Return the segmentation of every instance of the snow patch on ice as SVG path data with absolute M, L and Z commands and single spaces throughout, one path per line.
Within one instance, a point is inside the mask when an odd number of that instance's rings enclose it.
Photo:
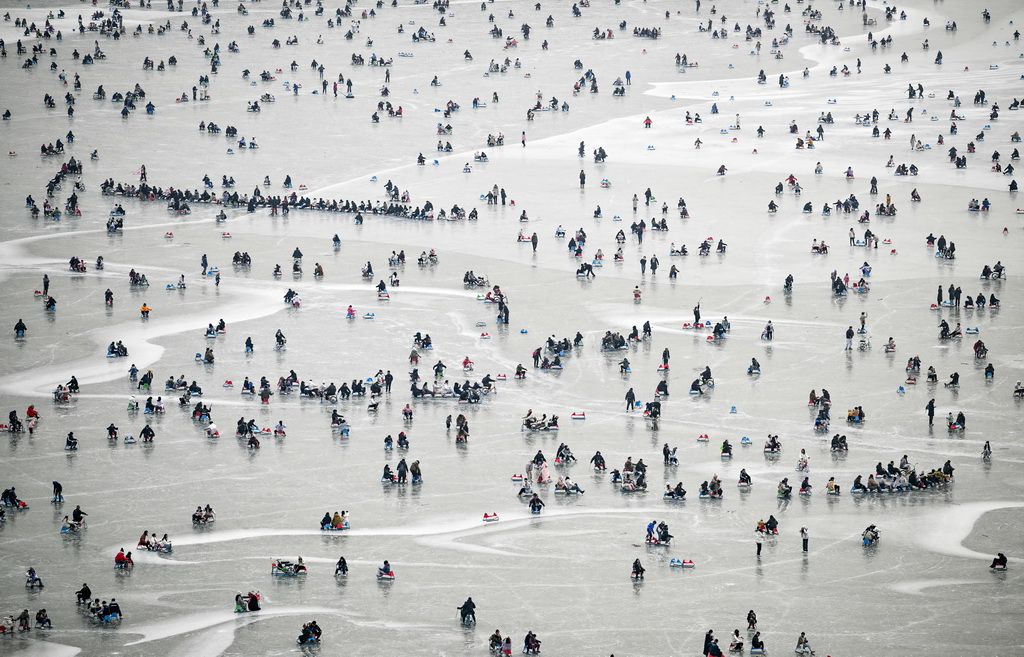
M 958 507 L 944 508 L 915 522 L 916 527 L 912 538 L 922 547 L 938 553 L 952 556 L 983 560 L 989 560 L 994 555 L 988 555 L 969 549 L 961 544 L 969 536 L 978 520 L 986 513 L 1000 509 L 1024 507 L 1024 502 L 992 501 L 965 504 Z

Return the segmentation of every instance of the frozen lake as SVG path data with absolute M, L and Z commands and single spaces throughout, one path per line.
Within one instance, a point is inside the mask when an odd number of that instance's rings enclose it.
M 163 7 L 122 9 L 126 33 L 118 40 L 76 27 L 107 7 L 48 2 L 6 7 L 0 77 L 3 145 L 13 154 L 0 162 L 0 287 L 6 336 L 0 343 L 0 399 L 5 413 L 35 405 L 43 417 L 33 434 L 12 434 L 0 444 L 0 483 L 31 505 L 0 522 L 0 616 L 46 608 L 55 628 L 0 637 L 3 653 L 28 655 L 483 654 L 496 627 L 520 650 L 527 630 L 538 634 L 545 654 L 696 655 L 709 628 L 724 648 L 753 608 L 769 652 L 786 655 L 805 631 L 818 655 L 1024 653 L 1020 624 L 1024 457 L 1015 382 L 1024 378 L 1023 298 L 1014 282 L 1024 253 L 1019 198 L 992 165 L 1009 166 L 1024 112 L 1011 110 L 1024 73 L 1023 6 L 1004 0 L 982 5 L 923 2 L 859 6 L 734 0 L 675 3 L 595 0 L 574 19 L 570 3 L 452 2 L 445 13 L 406 1 L 377 8 L 365 0 L 330 28 L 337 5 L 306 5 L 301 23 L 270 2 L 208 7 L 221 29 Z M 152 186 L 189 190 L 233 176 L 239 192 L 379 203 L 390 179 L 418 205 L 479 211 L 477 221 L 426 221 L 295 209 L 287 215 L 193 202 L 189 216 L 166 211 L 164 202 L 100 195 L 102 181 L 137 185 L 142 164 Z M 382 369 L 396 378 L 374 414 L 363 397 L 332 404 L 277 393 L 267 404 L 239 394 L 242 380 L 296 375 L 314 385 L 367 379 Z M 131 365 L 155 372 L 154 399 L 169 376 L 198 382 L 222 435 L 212 440 L 168 392 L 166 414 L 126 413 Z M 417 366 L 425 379 L 440 358 L 452 381 L 507 374 L 479 405 L 418 399 L 408 423 L 410 351 L 416 331 L 434 338 Z M 952 462 L 957 482 L 940 490 L 864 497 L 847 494 L 854 478 L 906 455 L 919 472 Z M 555 495 L 554 484 L 535 486 L 547 507 L 532 516 L 512 479 L 540 449 L 551 463 L 564 442 L 580 460 L 551 474 L 571 474 L 585 495 Z M 81 216 L 33 217 L 24 203 L 29 194 L 42 209 L 47 182 L 72 155 L 83 162 Z M 649 492 L 625 493 L 587 463 L 598 449 L 614 469 L 630 458 L 648 463 Z M 118 598 L 126 617 L 118 626 L 100 626 L 75 608 L 74 593 L 84 581 L 100 599 Z M 530 354 L 550 336 L 574 338 L 584 337 L 561 371 L 534 370 Z M 500 286 L 510 302 L 508 325 L 461 280 L 469 269 Z M 663 378 L 671 388 L 657 428 L 624 407 L 627 389 L 647 403 Z M 929 308 L 950 286 L 1001 299 L 1001 308 Z M 287 437 L 263 436 L 259 451 L 233 436 L 237 418 L 287 426 Z M 809 455 L 813 496 L 776 499 L 778 481 L 801 482 L 794 468 L 801 449 Z M 422 463 L 423 486 L 385 486 L 380 471 L 404 458 Z M 654 335 L 622 352 L 601 352 L 600 338 L 650 321 Z M 833 401 L 832 430 L 815 434 L 807 393 L 826 387 Z M 869 293 L 832 296 L 829 273 L 858 280 L 864 262 L 872 268 Z M 698 302 L 704 319 L 731 322 L 729 337 L 714 343 L 687 325 Z M 309 575 L 281 580 L 268 573 L 272 560 L 303 556 Z M 559 432 L 521 432 L 526 410 L 561 417 Z M 170 535 L 175 549 L 167 556 L 135 549 L 142 531 Z M 147 94 L 129 118 L 108 98 L 139 83 Z M 60 41 L 26 35 L 16 18 L 42 26 L 59 10 Z M 108 424 L 135 436 L 148 421 L 157 434 L 153 444 L 107 441 Z M 845 332 L 863 313 L 871 348 L 844 350 Z M 263 611 L 233 615 L 235 591 L 262 591 Z M 781 531 L 755 557 L 754 526 L 773 514 Z M 197 129 L 201 121 L 236 127 L 258 150 Z M 325 629 L 320 647 L 299 649 L 294 636 L 312 618 Z M 669 523 L 671 546 L 644 546 L 645 527 L 653 519 Z M 334 511 L 349 510 L 352 530 L 326 535 L 317 522 Z M 76 504 L 88 513 L 88 529 L 71 537 L 58 530 Z M 959 341 L 936 340 L 940 319 L 979 331 Z M 82 388 L 69 405 L 51 402 L 53 388 L 75 376 Z M 470 595 L 477 604 L 479 626 L 462 628 L 454 611 Z M 726 493 L 722 500 L 698 499 L 699 484 L 718 474 Z M 192 527 L 191 510 L 209 503 L 218 513 L 214 526 Z M 700 397 L 685 392 L 706 365 L 717 384 Z M 956 260 L 936 258 L 929 233 L 956 242 Z M 59 309 L 48 313 L 34 294 L 46 274 Z M 110 567 L 119 548 L 133 550 L 137 566 L 126 574 Z M 209 101 L 181 102 L 203 75 L 210 75 Z M 463 413 L 472 429 L 461 445 L 444 420 Z M 630 223 L 664 218 L 669 229 L 631 236 Z M 592 279 L 573 275 L 600 248 L 606 258 Z M 848 245 L 851 229 L 886 240 L 876 249 Z M 394 271 L 402 282 L 379 302 L 373 285 Z M 883 530 L 880 544 L 864 549 L 859 534 L 871 523 Z M 834 28 L 840 44 L 823 46 L 807 26 Z M 1006 264 L 1007 280 L 979 280 L 983 265 Z M 403 109 L 402 118 L 369 119 L 381 101 Z M 384 436 L 408 433 L 409 450 L 384 451 Z M 122 232 L 104 229 L 116 202 L 126 210 Z M 352 423 L 348 438 L 329 428 L 335 408 Z M 942 419 L 963 411 L 969 430 L 949 433 Z M 703 239 L 729 244 L 725 254 L 696 255 Z M 959 389 L 924 382 L 929 365 L 943 382 L 958 371 Z M 578 260 L 566 243 L 581 228 L 589 238 Z M 597 77 L 598 93 L 572 89 L 588 69 Z M 761 451 L 769 432 L 785 445 L 775 460 Z M 107 57 L 88 66 L 73 58 L 99 45 Z M 793 147 L 821 124 L 825 134 L 813 149 Z M 661 490 L 680 481 L 687 501 L 664 501 Z M 203 253 L 221 272 L 220 285 L 200 273 Z M 130 357 L 105 359 L 106 344 L 121 340 Z M 22 587 L 31 565 L 47 584 L 43 590 Z M 1007 573 L 987 569 L 996 551 L 1011 557 Z M 65 504 L 48 506 L 52 480 L 63 483 Z M 293 249 L 303 251 L 304 276 L 288 274 Z M 920 382 L 907 384 L 906 361 L 921 358 Z M 395 567 L 395 582 L 374 581 L 384 558 Z M 831 453 L 827 438 L 845 433 L 850 452 Z M 143 71 L 142 60 L 173 57 L 178 65 Z M 639 557 L 647 570 L 644 582 L 630 581 L 630 563 Z M 844 410 L 863 406 L 867 422 L 848 426 Z M 65 141 L 64 155 L 39 156 L 39 145 Z M 222 62 L 214 75 L 203 49 L 217 44 Z M 539 98 L 569 109 L 526 114 Z M 890 161 L 918 167 L 918 176 L 896 177 Z M 227 332 L 208 341 L 203 329 L 222 318 Z M 508 203 L 488 205 L 483 196 L 497 184 Z M 665 444 L 678 448 L 678 466 L 661 464 Z M 252 268 L 231 267 L 235 250 L 251 255 Z M 49 202 L 63 209 L 73 175 Z M 276 97 L 257 113 L 245 108 L 264 93 Z M 348 578 L 331 576 L 340 555 L 350 563 Z M 773 192 L 792 173 L 803 190 Z M 36 43 L 44 47 L 35 67 L 21 68 Z M 716 459 L 723 439 L 735 446 L 733 460 Z M 415 258 L 432 248 L 439 262 L 420 268 Z M 388 255 L 401 249 L 409 264 L 389 269 Z M 289 287 L 301 294 L 301 308 L 281 303 Z M 150 287 L 129 286 L 132 269 L 149 277 Z M 633 28 L 659 28 L 661 39 L 632 36 Z M 830 476 L 842 485 L 843 496 L 823 495 Z M 749 491 L 735 488 L 741 468 L 754 479 Z M 948 161 L 950 146 L 968 158 L 964 169 Z M 931 428 L 923 407 L 934 397 L 938 419 Z M 896 217 L 874 215 L 888 194 Z M 72 255 L 89 263 L 85 274 L 68 270 Z M 991 201 L 988 212 L 968 212 L 971 199 Z M 10 337 L 19 317 L 29 328 L 24 340 Z M 81 441 L 77 452 L 62 449 L 69 430 Z M 272 349 L 279 328 L 288 337 L 286 352 Z M 811 254 L 812 239 L 830 244 L 828 255 Z M 810 529 L 810 552 L 801 552 L 800 526 Z M 834 210 L 853 193 L 858 212 Z M 670 371 L 658 372 L 663 349 L 671 350 Z M 971 352 L 978 338 L 990 349 L 983 360 Z M 693 560 L 694 569 L 670 568 L 670 559 Z M 437 40 L 411 42 L 421 26 Z M 393 60 L 392 66 L 369 66 L 371 55 Z M 284 190 L 285 175 L 309 191 Z M 877 125 L 854 120 L 877 109 Z M 210 347 L 216 364 L 194 361 Z M 758 339 L 770 319 L 775 339 Z M 188 288 L 166 290 L 184 273 Z M 75 94 L 73 118 L 62 98 Z M 744 41 L 747 25 L 764 33 Z M 762 374 L 745 374 L 754 357 Z M 368 260 L 377 276 L 359 276 Z

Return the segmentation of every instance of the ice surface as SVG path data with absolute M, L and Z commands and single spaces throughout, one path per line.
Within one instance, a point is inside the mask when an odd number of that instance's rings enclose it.
M 843 43 L 825 47 L 803 31 L 806 3 L 702 2 L 593 2 L 574 20 L 566 3 L 452 2 L 444 28 L 430 7 L 402 1 L 364 19 L 353 39 L 306 6 L 307 23 L 282 19 L 274 2 L 210 7 L 220 35 L 191 15 L 158 8 L 125 10 L 125 38 L 72 34 L 79 15 L 113 8 L 46 2 L 13 10 L 0 29 L 9 56 L 0 61 L 2 142 L 14 155 L 0 161 L 0 273 L 4 331 L 24 317 L 28 339 L 0 341 L 0 399 L 5 412 L 35 404 L 44 417 L 33 436 L 13 435 L 0 446 L 0 479 L 32 506 L 0 523 L 0 614 L 46 608 L 56 627 L 0 640 L 6 653 L 32 655 L 272 655 L 301 652 L 293 642 L 303 622 L 316 617 L 325 632 L 323 655 L 484 655 L 488 634 L 538 632 L 546 654 L 693 655 L 709 627 L 724 639 L 755 608 L 769 651 L 787 653 L 805 630 L 819 655 L 1019 653 L 1022 466 L 1020 400 L 1011 396 L 1022 369 L 1021 223 L 1007 177 L 989 171 L 993 149 L 1007 165 L 1023 113 L 1007 109 L 1022 87 L 1021 3 L 974 3 L 898 2 L 908 19 L 885 22 L 883 2 L 868 2 L 869 29 L 858 8 L 816 3 Z M 100 181 L 133 182 L 143 162 L 152 185 L 189 189 L 233 175 L 241 193 L 281 194 L 285 174 L 317 197 L 380 201 L 389 178 L 417 204 L 478 209 L 479 222 L 428 222 L 299 211 L 278 217 L 208 206 L 180 218 L 157 204 L 123 198 L 126 228 L 113 235 L 103 229 L 114 199 L 99 195 Z M 348 439 L 330 432 L 330 405 L 276 394 L 267 407 L 238 393 L 244 377 L 277 379 L 293 369 L 304 381 L 340 383 L 391 370 L 396 384 L 374 415 L 360 398 L 338 405 L 353 425 Z M 421 355 L 421 374 L 440 358 L 455 372 L 466 355 L 476 363 L 474 375 L 509 375 L 479 406 L 423 400 L 405 425 L 411 335 L 428 331 L 437 347 Z M 905 454 L 921 470 L 952 461 L 958 481 L 950 489 L 910 495 L 824 497 L 829 476 L 843 484 Z M 86 160 L 81 218 L 32 219 L 23 202 L 30 193 L 39 204 L 61 159 L 37 154 L 70 130 L 77 136 L 64 155 Z M 547 508 L 531 517 L 511 479 L 540 448 L 550 461 L 563 441 L 581 461 L 565 469 L 587 493 L 564 497 L 538 486 Z M 211 441 L 160 386 L 172 374 L 202 384 L 222 436 Z M 36 44 L 13 20 L 43 21 L 62 7 L 55 73 L 45 51 L 37 68 L 21 69 L 15 43 Z M 650 402 L 663 347 L 671 349 L 670 396 L 657 431 L 623 406 L 626 389 Z M 649 463 L 650 493 L 625 495 L 585 463 L 599 449 L 615 469 L 629 456 Z M 850 454 L 835 458 L 811 425 L 806 393 L 826 387 L 835 401 L 833 430 L 848 435 Z M 127 416 L 129 364 L 155 371 L 154 391 L 169 405 L 165 416 Z M 98 627 L 75 610 L 73 593 L 85 581 L 101 599 L 118 598 L 127 616 L 117 628 Z M 572 337 L 579 330 L 585 343 L 560 373 L 533 370 L 529 355 L 549 335 Z M 594 280 L 580 281 L 556 226 L 587 231 L 586 263 L 602 248 L 606 260 Z M 393 57 L 389 99 L 405 115 L 371 124 L 385 70 L 350 65 L 352 53 Z M 930 311 L 936 286 L 1001 297 L 1002 309 Z M 97 85 L 124 93 L 139 81 L 158 110 L 121 119 L 117 105 L 90 98 Z M 803 448 L 810 456 L 814 496 L 780 503 L 774 493 Z M 460 281 L 467 269 L 486 276 L 510 297 L 508 327 Z M 380 302 L 358 269 L 369 260 L 381 279 L 390 275 L 386 256 L 402 248 L 409 259 L 388 302 Z M 821 216 L 820 207 L 852 194 L 868 209 L 892 194 L 898 217 Z M 665 202 L 670 229 L 624 243 L 624 263 L 611 263 L 616 231 L 660 216 Z M 939 317 L 980 329 L 990 360 L 974 361 L 971 336 L 951 344 L 935 340 Z M 655 337 L 622 353 L 600 352 L 600 336 L 651 321 Z M 830 297 L 829 272 L 854 275 L 865 260 L 873 266 L 870 294 Z M 197 37 L 222 47 L 208 102 L 174 103 L 211 69 Z M 916 354 L 944 380 L 958 370 L 961 388 L 904 384 L 906 359 Z M 381 469 L 403 457 L 422 462 L 422 487 L 381 486 Z M 232 436 L 239 416 L 269 427 L 284 420 L 288 437 L 263 436 L 257 452 Z M 705 318 L 731 320 L 731 335 L 719 344 L 684 326 L 698 300 Z M 754 13 L 768 6 L 778 15 L 758 54 L 731 26 L 764 25 Z M 805 134 L 829 110 L 835 118 L 814 150 L 795 150 L 790 120 Z M 196 129 L 200 121 L 231 125 L 261 145 L 252 151 Z M 325 64 L 327 81 L 353 77 L 355 99 L 320 94 L 313 59 Z M 844 353 L 844 332 L 864 311 L 874 349 Z M 558 433 L 523 433 L 519 421 L 528 409 L 562 418 Z M 158 434 L 153 445 L 106 442 L 107 424 L 135 435 L 148 420 Z M 644 526 L 654 518 L 667 521 L 676 537 L 671 547 L 644 547 Z M 310 570 L 304 578 L 274 579 L 270 561 L 302 555 Z M 782 529 L 755 560 L 752 529 L 773 513 Z M 507 37 L 529 22 L 533 37 L 508 50 L 488 35 L 490 13 Z M 173 554 L 147 553 L 134 548 L 142 531 L 171 535 Z M 84 388 L 69 407 L 52 405 L 49 392 L 75 374 Z M 66 116 L 59 70 L 82 76 L 73 119 Z M 89 514 L 85 533 L 62 537 L 59 520 L 79 503 Z M 316 529 L 324 511 L 349 510 L 353 529 L 329 534 Z M 923 241 L 929 231 L 957 242 L 957 260 L 939 260 Z M 270 276 L 298 245 L 305 254 L 302 279 Z M 852 117 L 875 109 L 893 140 L 873 139 Z M 264 611 L 232 615 L 235 592 L 262 591 Z M 684 391 L 706 364 L 718 382 L 709 395 L 693 398 Z M 462 412 L 472 428 L 469 445 L 456 444 L 443 421 Z M 892 240 L 875 250 L 847 246 L 850 227 Z M 46 315 L 32 295 L 46 273 L 60 310 Z M 479 627 L 459 627 L 454 609 L 471 595 L 478 605 Z M 717 473 L 725 484 L 723 501 L 697 500 L 698 485 Z M 983 133 L 967 169 L 952 168 L 945 149 L 965 147 Z M 568 101 L 571 111 L 526 113 L 538 95 Z M 96 39 L 109 57 L 88 67 L 71 60 L 71 49 L 90 52 Z M 696 247 L 706 236 L 729 243 L 728 253 L 700 259 Z M 209 502 L 217 511 L 216 524 L 193 529 L 189 514 Z M 948 434 L 940 420 L 961 409 L 969 419 L 966 434 Z M 453 154 L 436 153 L 435 126 L 451 122 Z M 572 95 L 572 83 L 591 68 L 601 93 Z M 921 167 L 918 177 L 897 178 L 883 165 L 889 158 Z M 760 446 L 769 431 L 785 443 L 780 459 L 765 459 Z M 690 493 L 686 502 L 664 502 L 660 489 L 680 480 Z M 410 452 L 383 451 L 384 435 L 408 432 Z M 981 267 L 1002 260 L 1010 279 L 979 282 Z M 479 197 L 497 183 L 516 204 L 489 206 Z M 713 40 L 696 25 L 724 17 L 729 38 Z M 949 135 L 950 88 L 961 98 L 959 135 Z M 864 550 L 858 535 L 870 523 L 884 531 L 880 545 Z M 131 574 L 110 567 L 119 547 L 135 551 Z M 272 84 L 242 80 L 244 70 L 283 70 Z M 199 275 L 202 253 L 223 274 L 220 287 Z M 773 195 L 774 186 L 793 172 L 804 193 Z M 796 31 L 778 60 L 769 51 L 788 22 Z M 1010 556 L 1008 572 L 988 572 L 988 549 Z M 489 61 L 507 57 L 523 66 L 483 77 Z M 29 565 L 47 582 L 42 592 L 22 588 Z M 845 426 L 842 410 L 860 404 L 867 423 Z M 420 25 L 438 35 L 435 43 L 411 43 L 409 33 Z M 110 340 L 124 341 L 128 360 L 102 357 Z M 631 37 L 633 26 L 662 27 L 658 41 Z M 662 444 L 678 445 L 679 466 L 661 465 Z M 658 254 L 661 270 L 641 276 L 638 258 Z M 179 60 L 164 71 L 141 71 L 141 59 Z M 228 334 L 206 341 L 202 329 L 223 317 Z M 47 505 L 53 479 L 63 482 L 66 504 Z M 263 92 L 277 96 L 258 114 L 243 110 Z M 397 580 L 378 583 L 373 573 L 387 558 Z M 235 250 L 251 253 L 252 270 L 231 268 Z M 627 95 L 612 98 L 612 82 L 630 70 Z M 635 557 L 648 568 L 643 584 L 627 578 Z M 132 268 L 149 276 L 149 289 L 128 288 Z M 440 264 L 417 268 L 418 253 L 434 248 Z M 280 303 L 288 286 L 301 292 L 301 309 Z M 990 213 L 967 213 L 967 201 L 988 197 Z M 90 263 L 84 276 L 66 270 L 72 254 Z M 741 467 L 755 480 L 749 492 L 733 486 Z M 934 396 L 939 418 L 929 430 L 923 408 Z M 347 578 L 330 576 L 341 554 L 352 568 Z M 809 253 L 813 238 L 833 245 L 827 257 Z M 861 58 L 862 74 L 827 75 Z M 518 231 L 539 236 L 538 250 L 516 242 Z M 270 349 L 278 328 L 288 336 L 287 352 Z M 68 430 L 82 441 L 76 453 L 61 449 Z M 921 83 L 926 99 L 908 101 L 905 87 Z M 448 119 L 437 112 L 451 98 L 463 108 Z M 772 343 L 757 339 L 769 318 L 777 329 Z M 894 44 L 872 51 L 866 29 Z M 626 20 L 612 41 L 589 38 Z M 799 527 L 810 529 L 810 553 L 800 553 Z M 731 462 L 717 455 L 723 438 L 735 445 Z M 348 304 L 376 319 L 344 320 Z M 689 246 L 690 257 L 669 257 L 669 244 Z M 507 146 L 486 148 L 486 135 L 500 132 Z M 696 561 L 693 570 L 670 568 L 672 557 Z M 701 66 L 677 71 L 677 51 Z M 884 119 L 913 107 L 914 123 Z M 752 356 L 763 366 L 759 378 L 744 374 Z M 601 145 L 610 159 L 597 165 L 588 154 Z M 518 362 L 530 369 L 525 382 L 511 379 Z M 193 361 L 211 346 L 216 365 Z M 993 461 L 979 458 L 984 441 L 993 443 Z M 911 133 L 932 148 L 909 151 Z M 791 296 L 781 290 L 787 273 L 797 280 Z M 136 312 L 144 301 L 154 308 L 147 323 Z M 283 89 L 285 79 L 303 84 L 298 96 Z M 899 345 L 894 355 L 880 349 L 890 335 Z M 166 291 L 184 272 L 188 289 Z M 170 19 L 166 35 L 144 32 Z M 295 34 L 302 45 L 271 47 Z M 625 354 L 633 373 L 618 374 Z M 681 196 L 691 218 L 677 216 Z

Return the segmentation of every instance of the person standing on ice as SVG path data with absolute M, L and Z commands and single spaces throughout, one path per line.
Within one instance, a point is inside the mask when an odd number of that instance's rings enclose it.
M 635 394 L 633 388 L 630 388 L 625 395 L 626 409 L 627 411 L 631 411 L 635 405 Z
M 585 186 L 586 180 L 586 176 L 585 171 L 581 169 L 579 175 L 580 187 L 582 190 Z

